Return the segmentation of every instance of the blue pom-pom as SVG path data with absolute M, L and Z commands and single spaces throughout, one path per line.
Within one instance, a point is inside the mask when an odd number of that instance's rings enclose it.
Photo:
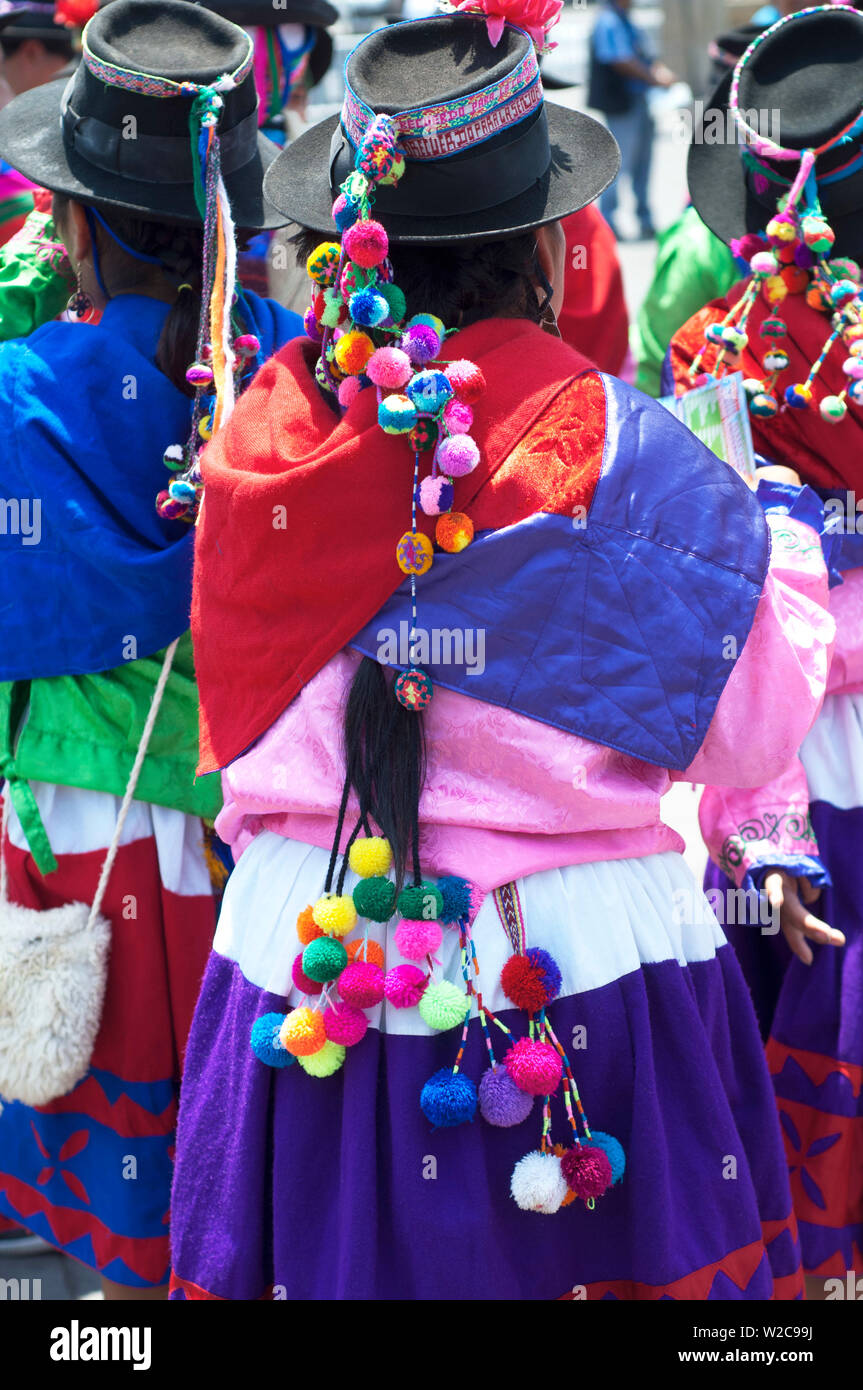
M 622 1146 L 616 1138 L 604 1132 L 592 1131 L 590 1139 L 586 1142 L 589 1146 L 601 1149 L 606 1155 L 610 1163 L 612 1175 L 612 1184 L 619 1182 L 624 1173 L 626 1165 L 625 1153 Z
M 469 915 L 472 908 L 472 886 L 469 881 L 457 876 L 445 876 L 437 880 L 437 886 L 443 898 L 443 908 L 440 914 L 440 920 L 448 923 L 454 923 Z
M 279 1031 L 287 1015 L 275 1012 L 271 1012 L 256 1019 L 252 1026 L 250 1042 L 253 1053 L 260 1061 L 269 1066 L 277 1068 L 287 1067 L 295 1061 L 294 1056 L 283 1047 L 279 1040 Z
M 332 214 L 335 225 L 339 232 L 344 232 L 356 222 L 359 212 L 357 205 L 343 194 L 340 194 L 333 206 Z
M 550 1002 L 559 995 L 562 983 L 562 978 L 560 970 L 553 958 L 546 950 L 536 947 L 526 949 L 525 956 L 537 970 L 542 971 L 544 978 L 543 982 Z
M 389 317 L 390 309 L 388 301 L 374 287 L 367 287 L 357 291 L 349 297 L 349 312 L 354 323 L 366 327 L 374 327 L 382 323 Z
M 477 1105 L 477 1092 L 474 1083 L 461 1073 L 453 1073 L 450 1068 L 443 1068 L 434 1074 L 422 1088 L 420 1103 L 424 1116 L 436 1127 L 453 1127 L 473 1119 Z
M 406 392 L 419 412 L 436 415 L 455 394 L 452 384 L 443 372 L 435 370 L 425 370 L 416 374 L 406 388 Z

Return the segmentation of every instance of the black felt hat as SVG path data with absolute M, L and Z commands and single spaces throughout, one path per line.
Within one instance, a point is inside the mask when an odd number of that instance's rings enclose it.
M 3 0 L 0 4 L 0 38 L 21 40 L 30 39 L 48 40 L 53 39 L 65 40 L 71 45 L 73 41 L 73 30 L 56 21 L 54 3 L 41 3 L 37 0 L 29 4 L 19 3 L 15 0 Z
M 329 118 L 295 140 L 267 172 L 266 196 L 295 223 L 323 232 L 333 232 L 331 206 L 342 182 L 351 171 L 364 126 L 377 114 L 396 118 L 407 169 L 397 185 L 376 187 L 374 210 L 394 242 L 490 240 L 557 220 L 594 200 L 613 180 L 619 168 L 619 150 L 608 130 L 589 116 L 544 101 L 536 54 L 526 33 L 507 24 L 496 47 L 492 47 L 483 19 L 457 13 L 388 26 L 364 37 L 349 56 L 345 68 L 347 94 L 341 115 Z
M 333 40 L 327 29 L 338 20 L 338 10 L 326 0 L 265 0 L 195 0 L 232 22 L 245 27 L 273 27 L 288 24 L 304 25 L 318 30 L 309 58 L 309 69 L 312 85 L 317 84 L 328 70 L 332 60 Z
M 237 75 L 234 87 L 221 93 L 223 104 L 218 124 L 222 171 L 236 225 L 252 229 L 281 226 L 286 220 L 263 198 L 263 173 L 276 157 L 278 148 L 258 132 L 251 40 L 245 32 L 222 17 L 185 0 L 115 0 L 95 14 L 85 29 L 83 59 L 69 81 L 53 82 L 20 94 L 0 112 L 0 156 L 35 183 L 83 202 L 118 207 L 158 220 L 201 222 L 195 197 L 189 121 L 194 92 L 178 92 L 176 84 L 210 86 L 226 76 Z M 145 76 L 145 82 L 118 77 L 117 70 Z
M 790 149 L 816 149 L 847 128 L 863 109 L 863 14 L 855 10 L 837 8 L 816 13 L 798 14 L 765 36 L 744 65 L 737 102 L 741 112 L 760 113 L 755 128 Z M 728 112 L 733 73 L 727 74 L 710 100 L 689 151 L 688 176 L 691 199 L 702 219 L 726 244 L 748 232 L 761 232 L 775 212 L 778 198 L 786 188 L 743 162 L 744 146 L 734 138 L 735 126 Z M 863 257 L 863 162 L 855 170 L 854 161 L 863 158 L 863 125 L 849 139 L 817 157 L 818 192 L 823 212 L 837 236 L 832 255 Z M 790 182 L 798 172 L 796 163 L 758 156 L 771 172 Z M 728 132 L 716 141 L 716 132 Z

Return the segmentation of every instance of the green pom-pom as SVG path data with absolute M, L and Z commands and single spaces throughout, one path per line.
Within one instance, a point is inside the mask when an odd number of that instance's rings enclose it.
M 353 891 L 353 899 L 357 914 L 371 921 L 383 923 L 388 921 L 395 911 L 395 886 L 390 879 L 378 875 L 359 881 Z
M 306 1074 L 323 1079 L 333 1074 L 343 1065 L 347 1048 L 328 1039 L 320 1050 L 314 1053 L 297 1058 Z
M 403 888 L 398 897 L 398 909 L 403 917 L 413 920 L 437 920 L 443 911 L 443 896 L 435 884 L 427 880 L 423 880 L 420 885 L 410 885 Z
M 302 971 L 308 978 L 318 983 L 326 983 L 336 978 L 347 965 L 348 957 L 345 948 L 338 939 L 326 936 L 314 940 L 305 947 L 302 957 Z
M 378 291 L 386 300 L 390 308 L 390 318 L 397 323 L 401 322 L 406 312 L 406 299 L 404 293 L 397 285 L 390 283 L 380 283 L 377 287 Z
M 447 981 L 428 985 L 421 998 L 418 1007 L 420 1015 L 428 1026 L 438 1031 L 445 1031 L 462 1024 L 469 1009 L 469 999 L 457 986 Z

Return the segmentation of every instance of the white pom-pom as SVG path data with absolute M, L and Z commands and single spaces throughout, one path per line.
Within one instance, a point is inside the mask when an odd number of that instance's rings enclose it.
M 511 1180 L 511 1193 L 517 1205 L 523 1210 L 549 1214 L 557 1213 L 569 1189 L 562 1172 L 560 1156 L 536 1151 L 529 1153 L 516 1164 Z

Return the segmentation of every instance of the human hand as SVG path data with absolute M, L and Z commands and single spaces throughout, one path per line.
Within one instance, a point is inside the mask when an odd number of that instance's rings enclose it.
M 819 898 L 821 889 L 812 886 L 806 877 L 795 878 L 783 870 L 772 870 L 764 879 L 764 891 L 772 908 L 779 913 L 780 928 L 792 952 L 807 966 L 815 959 L 808 940 L 824 945 L 841 946 L 845 944 L 845 936 L 810 913 L 807 908 Z

